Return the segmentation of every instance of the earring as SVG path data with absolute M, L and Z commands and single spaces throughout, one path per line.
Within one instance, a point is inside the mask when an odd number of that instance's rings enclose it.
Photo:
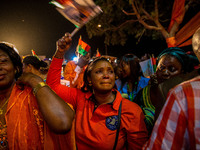
M 92 82 L 90 80 L 88 84 L 90 86 L 92 86 Z

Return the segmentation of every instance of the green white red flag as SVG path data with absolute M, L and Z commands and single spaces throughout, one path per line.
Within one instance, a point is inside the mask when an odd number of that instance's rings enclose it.
M 39 58 L 34 50 L 32 50 L 31 49 L 32 55 L 36 57 L 40 60 L 40 58 Z
M 84 56 L 88 53 L 91 48 L 88 44 L 83 41 L 82 40 L 80 36 L 77 48 L 78 49 L 78 53 L 79 53 Z

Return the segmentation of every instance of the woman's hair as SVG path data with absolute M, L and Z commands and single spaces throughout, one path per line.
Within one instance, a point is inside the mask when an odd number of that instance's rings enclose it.
M 193 71 L 195 66 L 196 66 L 200 63 L 199 62 L 196 56 L 193 56 L 188 54 L 183 50 L 181 48 L 175 47 L 172 47 L 168 48 L 164 50 L 158 55 L 156 64 L 158 65 L 158 63 L 163 56 L 167 55 L 172 56 L 178 59 L 179 62 L 181 63 L 183 72 L 185 73 Z
M 23 63 L 26 65 L 27 65 L 31 64 L 32 66 L 43 74 L 46 74 L 48 71 L 48 64 L 45 62 L 41 60 L 35 56 L 27 56 L 23 59 Z
M 102 56 L 100 57 L 96 57 L 92 58 L 87 67 L 84 73 L 84 78 L 83 76 L 84 83 L 83 87 L 80 89 L 84 92 L 88 92 L 88 91 L 92 92 L 93 90 L 91 85 L 90 87 L 88 80 L 88 76 L 89 78 L 91 74 L 91 70 L 92 71 L 94 66 L 95 66 L 97 62 L 101 61 L 105 61 L 110 63 L 108 59 Z
M 7 53 L 10 58 L 15 69 L 16 69 L 15 77 L 16 81 L 20 75 L 21 77 L 22 72 L 22 68 L 23 64 L 22 63 L 21 58 L 18 53 L 18 52 L 14 46 L 14 45 L 11 44 L 6 42 L 0 42 L 0 50 L 5 51 L 3 52 Z
M 142 76 L 144 76 L 140 65 L 139 63 L 140 61 L 138 57 L 136 55 L 132 54 L 125 54 L 120 60 L 120 64 L 124 63 L 123 62 L 130 65 L 131 77 L 130 75 L 131 79 L 133 88 L 134 86 L 133 90 L 136 89 L 139 81 L 139 77 Z M 126 82 L 126 79 L 122 79 L 122 84 L 123 86 Z

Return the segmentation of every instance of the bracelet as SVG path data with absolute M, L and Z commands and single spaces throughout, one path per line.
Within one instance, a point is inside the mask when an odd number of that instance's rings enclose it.
M 36 86 L 37 87 L 33 88 L 33 94 L 36 95 L 39 89 L 40 89 L 45 86 L 49 86 L 47 84 L 43 82 L 39 82 Z

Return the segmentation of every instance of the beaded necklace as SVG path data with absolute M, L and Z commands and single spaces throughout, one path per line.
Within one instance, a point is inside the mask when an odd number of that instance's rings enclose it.
M 0 148 L 1 150 L 5 150 L 8 149 L 8 145 L 7 134 L 7 125 L 2 123 L 1 121 L 0 123 Z
M 7 126 L 2 119 L 3 117 L 5 120 L 4 116 L 5 118 L 4 113 L 4 109 L 9 100 L 9 97 L 1 107 L 0 110 L 1 121 L 0 119 L 0 150 L 8 150 L 8 146 L 7 133 Z

